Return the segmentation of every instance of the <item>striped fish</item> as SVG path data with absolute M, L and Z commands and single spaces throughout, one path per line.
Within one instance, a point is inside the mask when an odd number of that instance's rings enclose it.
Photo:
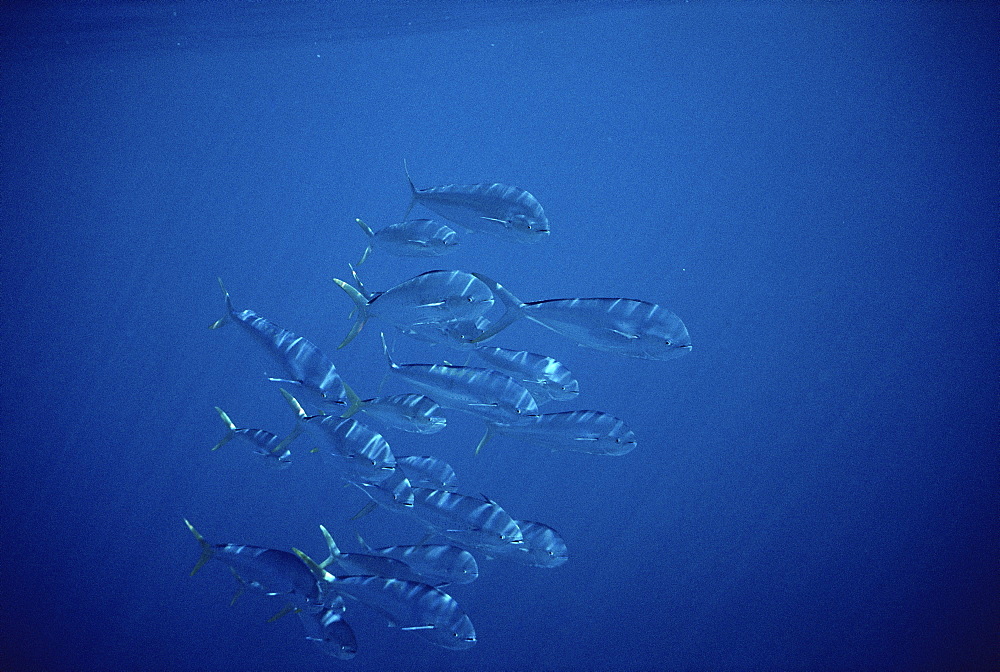
M 471 274 L 461 271 L 435 270 L 423 273 L 383 292 L 369 293 L 358 280 L 358 288 L 337 278 L 333 281 L 346 292 L 355 304 L 357 316 L 355 324 L 339 347 L 344 347 L 360 332 L 369 319 L 376 318 L 381 319 L 403 331 L 416 325 L 444 323 L 457 320 L 472 320 L 488 311 L 493 306 L 493 295 L 486 285 Z
M 517 187 L 502 184 L 446 185 L 420 189 L 415 186 L 407 170 L 407 177 L 411 190 L 412 198 L 410 208 L 418 204 L 469 230 L 488 233 L 507 239 L 523 242 L 535 242 L 549 236 L 549 223 L 539 202 L 528 192 Z
M 442 364 L 396 364 L 391 358 L 383 335 L 383 349 L 391 370 L 418 390 L 434 397 L 441 406 L 473 414 L 492 422 L 515 423 L 538 413 L 537 403 L 524 386 L 508 376 L 488 369 Z
M 478 565 L 474 557 L 467 551 L 458 547 L 446 544 L 401 545 L 378 548 L 370 548 L 358 534 L 358 539 L 367 552 L 394 558 L 406 563 L 412 570 L 423 576 L 425 582 L 436 585 L 445 584 L 467 584 L 473 582 L 479 575 Z
M 476 643 L 476 634 L 470 619 L 452 597 L 438 588 L 419 582 L 413 582 L 375 576 L 335 576 L 326 571 L 300 550 L 292 549 L 311 570 L 317 579 L 341 595 L 355 599 L 381 613 L 391 625 L 407 631 L 412 631 L 431 642 L 444 648 L 456 650 L 468 649 Z
M 376 248 L 395 256 L 410 257 L 435 257 L 451 253 L 459 244 L 459 236 L 451 227 L 431 219 L 412 219 L 385 227 L 376 232 L 360 219 L 355 220 L 369 238 L 369 244 L 358 264 L 360 266 Z
M 563 539 L 549 526 L 533 521 L 515 520 L 522 532 L 523 544 L 504 556 L 520 563 L 535 567 L 552 568 L 562 565 L 568 560 L 568 554 L 567 547 Z
M 489 321 L 482 315 L 473 320 L 458 320 L 442 323 L 431 323 L 415 325 L 399 330 L 412 338 L 436 345 L 443 345 L 456 350 L 468 350 L 478 347 L 471 341 L 486 331 L 489 327 Z
M 522 535 L 514 520 L 495 502 L 485 497 L 475 497 L 448 491 L 414 487 L 414 505 L 410 513 L 430 530 L 447 538 L 460 547 L 471 547 L 488 553 L 497 548 L 503 549 L 512 544 L 522 544 Z
M 320 528 L 327 544 L 329 556 L 320 566 L 336 576 L 377 576 L 417 582 L 421 582 L 424 578 L 412 569 L 407 563 L 399 559 L 380 554 L 352 553 L 341 552 L 329 532 L 322 524 Z
M 291 462 L 291 454 L 286 446 L 298 436 L 299 432 L 298 428 L 290 433 L 286 438 L 282 439 L 265 430 L 244 428 L 237 428 L 226 413 L 220 407 L 215 407 L 215 409 L 229 430 L 225 436 L 211 449 L 215 451 L 233 439 L 239 437 L 254 446 L 256 454 L 261 455 L 269 465 L 277 469 L 287 468 Z
M 326 594 L 308 567 L 294 553 L 254 546 L 234 544 L 209 544 L 186 518 L 185 524 L 198 541 L 203 552 L 190 574 L 195 575 L 207 561 L 213 558 L 228 566 L 243 586 L 248 585 L 272 596 L 282 596 L 297 608 L 316 614 L 324 605 Z
M 323 456 L 329 458 L 331 463 L 344 473 L 344 477 L 351 482 L 376 483 L 388 478 L 395 472 L 395 460 L 388 443 L 380 434 L 349 418 L 345 419 L 330 415 L 308 416 L 295 398 L 282 388 L 281 392 L 298 417 L 301 430 L 307 432 L 320 446 Z
M 349 408 L 340 417 L 350 417 L 359 410 L 374 418 L 385 425 L 411 433 L 434 434 L 444 429 L 447 423 L 446 418 L 440 414 L 441 407 L 431 398 L 420 394 L 401 394 L 362 400 L 357 395 L 350 386 L 345 383 Z
M 283 369 L 286 378 L 271 378 L 272 381 L 298 386 L 318 402 L 344 404 L 345 394 L 341 379 L 333 363 L 313 344 L 307 340 L 281 328 L 250 310 L 235 312 L 231 299 L 220 278 L 219 283 L 225 298 L 227 314 L 211 325 L 210 329 L 217 329 L 231 321 L 240 326 L 260 344 L 276 364 Z
M 481 274 L 476 274 L 506 306 L 507 310 L 504 316 L 483 333 L 473 338 L 473 344 L 488 340 L 518 319 L 525 317 L 569 338 L 583 346 L 633 357 L 655 360 L 670 360 L 686 354 L 691 348 L 691 341 L 685 325 L 675 314 L 657 305 L 643 301 L 623 298 L 599 298 L 555 299 L 524 303 L 498 283 Z
M 341 600 L 339 608 L 327 608 L 315 614 L 304 611 L 297 612 L 306 635 L 306 639 L 315 643 L 320 650 L 326 654 L 341 660 L 349 660 L 355 657 L 358 649 L 357 640 L 352 628 L 343 617 L 344 608 Z
M 525 351 L 519 351 L 496 347 L 482 346 L 475 350 L 476 354 L 494 369 L 507 374 L 522 384 L 528 390 L 539 405 L 551 400 L 562 401 L 571 400 L 579 394 L 579 383 L 568 369 L 554 358 Z
M 554 450 L 565 450 L 600 455 L 624 455 L 636 448 L 636 436 L 623 421 L 607 413 L 589 410 L 580 410 L 555 413 L 541 414 L 518 424 L 495 424 L 490 426 L 480 446 L 484 445 L 492 433 L 507 435 Z
M 396 458 L 398 468 L 404 472 L 413 486 L 444 490 L 452 490 L 456 485 L 457 479 L 454 469 L 447 463 L 439 458 L 431 456 L 408 456 Z

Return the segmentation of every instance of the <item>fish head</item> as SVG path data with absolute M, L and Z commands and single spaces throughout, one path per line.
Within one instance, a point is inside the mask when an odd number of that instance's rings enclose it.
M 547 218 L 543 217 L 539 218 L 533 217 L 523 213 L 516 213 L 508 216 L 505 222 L 506 228 L 512 232 L 517 234 L 520 239 L 525 242 L 535 242 L 549 235 L 549 224 Z

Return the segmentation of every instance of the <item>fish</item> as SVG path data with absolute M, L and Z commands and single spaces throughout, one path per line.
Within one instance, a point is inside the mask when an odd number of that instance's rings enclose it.
M 534 521 L 517 520 L 515 521 L 522 533 L 523 544 L 512 548 L 503 556 L 520 563 L 535 567 L 552 568 L 562 565 L 568 560 L 568 553 L 566 544 L 559 534 L 551 527 Z
M 330 556 L 319 565 L 336 576 L 377 576 L 417 582 L 421 582 L 424 578 L 412 569 L 405 561 L 382 554 L 350 553 L 341 552 L 329 532 L 324 525 L 319 525 L 327 545 Z
M 275 363 L 283 369 L 285 378 L 270 378 L 271 381 L 297 386 L 308 393 L 311 399 L 323 404 L 345 404 L 345 396 L 342 381 L 333 363 L 310 341 L 278 326 L 249 309 L 238 312 L 234 309 L 230 296 L 220 278 L 219 283 L 225 298 L 227 314 L 212 324 L 209 329 L 218 329 L 231 321 L 240 326 L 261 345 Z
M 299 419 L 300 431 L 306 432 L 320 445 L 323 456 L 329 459 L 344 475 L 348 480 L 366 483 L 376 483 L 387 479 L 395 470 L 395 459 L 388 443 L 379 433 L 350 418 L 341 418 L 331 415 L 307 415 L 297 400 L 281 387 L 282 394 Z
M 343 614 L 344 610 L 341 597 L 340 608 L 327 608 L 315 614 L 299 610 L 298 614 L 308 641 L 315 643 L 319 649 L 328 655 L 341 660 L 349 660 L 354 658 L 358 650 L 358 645 L 354 631 L 344 618 Z
M 553 299 L 524 303 L 495 281 L 478 272 L 475 276 L 489 286 L 495 296 L 499 297 L 506 307 L 504 316 L 483 333 L 471 339 L 472 344 L 488 340 L 520 318 L 525 317 L 569 338 L 583 346 L 637 358 L 653 360 L 671 360 L 688 353 L 692 348 L 687 328 L 675 314 L 655 304 L 639 300 L 620 298 L 595 298 Z
M 489 328 L 490 322 L 483 315 L 471 320 L 457 320 L 441 323 L 434 323 L 416 324 L 406 328 L 396 328 L 409 337 L 435 345 L 442 345 L 457 350 L 469 350 L 481 347 L 471 342 Z
M 411 257 L 433 257 L 442 256 L 455 250 L 460 242 L 457 232 L 449 226 L 431 219 L 411 219 L 385 227 L 376 232 L 360 219 L 355 220 L 369 238 L 369 244 L 357 265 L 361 266 L 375 248 L 381 249 L 394 256 Z
M 410 511 L 414 505 L 414 497 L 412 487 L 403 470 L 397 467 L 387 478 L 379 482 L 368 482 L 348 479 L 348 482 L 359 488 L 372 500 L 360 511 L 352 517 L 352 521 L 358 519 L 374 510 L 378 505 L 393 511 Z
M 509 375 L 523 385 L 539 405 L 551 400 L 564 401 L 574 399 L 579 393 L 579 383 L 568 369 L 554 358 L 525 351 L 517 351 L 499 347 L 482 346 L 475 348 L 475 353 L 494 369 Z
M 406 174 L 411 190 L 410 210 L 416 203 L 471 231 L 478 231 L 521 242 L 536 242 L 547 237 L 550 232 L 549 222 L 542 207 L 532 194 L 522 188 L 496 183 L 488 183 L 468 185 L 447 185 L 418 189 L 413 182 L 407 170 Z
M 358 280 L 358 289 L 346 282 L 337 278 L 332 279 L 354 301 L 357 315 L 355 323 L 338 348 L 343 348 L 355 338 L 369 320 L 376 317 L 404 331 L 416 325 L 445 323 L 456 320 L 472 320 L 488 311 L 493 306 L 493 294 L 484 283 L 468 272 L 453 270 L 433 270 L 421 274 L 382 292 L 368 292 Z
M 537 403 L 524 386 L 508 376 L 489 369 L 443 364 L 397 364 L 392 360 L 383 334 L 382 339 L 384 352 L 392 372 L 400 376 L 418 390 L 434 397 L 441 406 L 473 414 L 493 422 L 514 423 L 537 414 L 538 410 Z
M 397 468 L 403 471 L 413 486 L 444 490 L 452 490 L 456 485 L 457 477 L 453 468 L 442 459 L 431 456 L 405 456 L 396 458 Z
M 522 534 L 513 519 L 494 501 L 486 497 L 476 497 L 449 491 L 413 487 L 414 505 L 410 514 L 421 522 L 431 531 L 447 538 L 456 545 L 489 552 L 498 548 L 503 549 L 509 545 L 522 543 Z
M 374 418 L 385 425 L 411 433 L 432 434 L 439 432 L 446 427 L 447 420 L 440 412 L 441 408 L 433 399 L 421 394 L 401 394 L 361 400 L 349 385 L 345 384 L 349 407 L 340 417 L 345 418 L 350 417 L 359 410 Z
M 261 591 L 270 596 L 280 596 L 288 600 L 297 608 L 312 613 L 318 613 L 326 604 L 328 597 L 310 569 L 295 554 L 279 550 L 239 544 L 210 544 L 186 518 L 185 524 L 201 546 L 202 554 L 189 575 L 193 576 L 211 559 L 216 559 L 229 567 L 242 585 L 248 585 Z
M 292 549 L 312 571 L 318 582 L 324 583 L 333 591 L 367 605 L 384 616 L 390 625 L 408 631 L 412 631 L 431 642 L 446 649 L 459 650 L 467 649 L 476 644 L 476 633 L 470 619 L 453 598 L 440 589 L 421 582 L 414 582 L 376 576 L 335 576 L 326 571 L 300 550 Z
M 382 555 L 403 561 L 414 571 L 423 576 L 426 582 L 434 585 L 451 584 L 467 584 L 473 582 L 479 575 L 478 565 L 473 555 L 464 549 L 448 544 L 399 545 L 379 548 L 372 548 L 357 534 L 359 542 L 367 552 Z
M 214 408 L 229 430 L 225 436 L 212 448 L 213 451 L 220 448 L 234 438 L 242 438 L 256 448 L 255 453 L 263 457 L 269 465 L 277 469 L 285 469 L 291 464 L 291 454 L 287 447 L 299 434 L 300 430 L 296 428 L 286 437 L 282 439 L 271 433 L 260 429 L 237 428 L 228 415 L 219 407 Z
M 619 418 L 603 412 L 588 410 L 578 410 L 556 413 L 540 414 L 519 424 L 493 424 L 488 427 L 487 434 L 480 443 L 480 449 L 494 433 L 510 436 L 557 451 L 564 450 L 600 455 L 620 456 L 631 452 L 637 445 L 636 437 L 630 428 Z

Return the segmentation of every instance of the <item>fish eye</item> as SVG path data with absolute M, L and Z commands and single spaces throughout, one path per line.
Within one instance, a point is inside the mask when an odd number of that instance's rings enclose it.
M 667 346 L 669 346 L 671 345 L 671 341 L 669 340 L 664 340 L 664 344 Z

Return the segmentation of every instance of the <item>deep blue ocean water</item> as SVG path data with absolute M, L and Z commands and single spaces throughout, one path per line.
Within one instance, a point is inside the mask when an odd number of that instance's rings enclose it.
M 0 669 L 9 670 L 987 670 L 998 658 L 997 443 L 998 5 L 984 2 L 524 2 L 489 3 L 155 2 L 7 6 L 2 20 L 0 150 L 2 337 L 2 530 Z M 358 605 L 348 609 L 361 648 L 353 661 L 335 661 L 305 641 L 294 616 L 267 622 L 282 603 L 250 591 L 229 607 L 236 582 L 218 562 L 189 577 L 200 550 L 182 522 L 187 517 L 211 540 L 323 553 L 321 522 L 351 551 L 355 530 L 375 544 L 416 543 L 424 533 L 386 510 L 349 522 L 366 498 L 335 481 L 301 448 L 288 471 L 271 471 L 242 444 L 209 450 L 225 432 L 212 407 L 221 406 L 239 423 L 286 434 L 294 421 L 251 342 L 235 328 L 207 330 L 224 312 L 216 277 L 223 277 L 237 307 L 254 310 L 319 345 L 360 393 L 406 390 L 386 373 L 375 323 L 341 351 L 352 303 L 330 280 L 348 275 L 367 243 L 354 217 L 379 227 L 401 220 L 410 201 L 403 160 L 419 186 L 499 181 L 528 188 L 546 208 L 553 234 L 534 246 L 467 234 L 458 253 L 437 260 L 399 259 L 376 252 L 359 271 L 367 286 L 382 290 L 430 268 L 475 269 L 497 278 L 523 300 L 616 295 L 658 302 L 684 319 L 695 347 L 675 361 L 645 361 L 584 349 L 536 324 L 516 323 L 494 341 L 558 357 L 581 379 L 579 401 L 545 409 L 595 408 L 624 418 L 638 435 L 638 448 L 621 458 L 553 452 L 499 437 L 473 456 L 482 423 L 452 412 L 447 430 L 431 437 L 385 432 L 396 454 L 436 454 L 454 465 L 464 492 L 488 494 L 516 517 L 546 522 L 566 538 L 571 560 L 553 570 L 482 558 L 479 581 L 449 589 L 475 623 L 479 643 L 467 652 L 440 649 Z M 395 336 L 397 361 L 440 361 L 456 354 Z

